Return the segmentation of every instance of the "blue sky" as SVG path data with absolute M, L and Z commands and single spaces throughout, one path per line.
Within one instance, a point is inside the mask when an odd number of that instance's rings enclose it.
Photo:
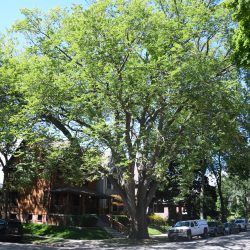
M 0 32 L 3 32 L 2 33 L 8 28 L 17 20 L 19 20 L 23 18 L 23 17 L 20 13 L 20 9 L 23 8 L 38 8 L 44 11 L 48 11 L 47 10 L 56 6 L 67 7 L 71 6 L 73 4 L 81 4 L 86 5 L 87 0 L 4 0 L 6 1 L 1 1 L 0 14 Z

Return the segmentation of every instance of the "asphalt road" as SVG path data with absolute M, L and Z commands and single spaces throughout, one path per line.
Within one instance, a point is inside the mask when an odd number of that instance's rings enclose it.
M 185 241 L 171 242 L 167 242 L 167 240 L 164 242 L 158 238 L 153 241 L 143 243 L 139 244 L 132 244 L 127 240 L 111 242 L 103 241 L 77 241 L 71 240 L 63 242 L 55 243 L 52 245 L 43 245 L 23 244 L 3 242 L 0 242 L 0 250 L 53 250 L 71 250 L 90 249 L 123 250 L 127 249 L 131 250 L 160 249 L 185 250 L 193 249 L 210 250 L 250 250 L 250 231 L 232 235 L 216 237 L 210 237 L 206 239 L 194 239 L 189 242 Z

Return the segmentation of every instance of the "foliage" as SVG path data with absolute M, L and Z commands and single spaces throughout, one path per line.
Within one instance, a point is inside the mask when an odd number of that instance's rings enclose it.
M 229 11 L 215 1 L 176 1 L 172 0 L 154 1 L 111 1 L 95 1 L 87 10 L 78 5 L 66 10 L 54 9 L 44 14 L 37 10 L 22 9 L 25 19 L 15 25 L 14 30 L 23 34 L 28 44 L 24 52 L 18 58 L 17 67 L 20 73 L 16 85 L 21 94 L 25 104 L 22 109 L 13 119 L 19 124 L 28 124 L 25 134 L 32 136 L 34 132 L 49 137 L 67 139 L 70 143 L 70 151 L 56 151 L 50 162 L 54 162 L 63 153 L 63 161 L 72 163 L 66 171 L 71 181 L 83 176 L 77 168 L 95 178 L 107 176 L 121 197 L 131 219 L 131 237 L 143 238 L 148 236 L 145 218 L 146 210 L 158 186 L 167 184 L 166 171 L 171 162 L 178 162 L 181 166 L 183 177 L 192 179 L 194 170 L 200 167 L 197 163 L 202 155 L 210 156 L 213 145 L 213 135 L 226 133 L 226 127 L 237 128 L 237 119 L 242 100 L 241 86 L 238 81 L 236 71 L 230 59 L 231 49 L 228 40 L 232 35 Z M 109 160 L 107 164 L 101 164 L 101 154 L 109 152 Z
M 129 221 L 128 216 L 124 215 L 112 215 L 112 218 L 116 221 L 122 224 L 127 227 L 128 225 L 129 227 Z
M 249 29 L 250 15 L 250 1 L 248 0 L 229 0 L 231 1 L 227 1 L 227 3 L 229 7 L 233 12 L 233 19 L 235 20 L 237 27 L 236 27 L 233 39 L 234 51 L 234 55 L 237 62 L 240 66 L 247 67 L 247 69 L 250 65 L 250 33 Z
M 230 213 L 229 216 L 234 218 L 241 217 L 249 218 L 250 199 L 249 195 L 250 191 L 249 189 L 250 185 L 249 184 L 249 180 L 243 180 L 238 177 L 233 176 L 229 176 L 229 177 L 225 176 L 223 179 L 223 191 L 225 198 L 227 207 L 228 207 Z
M 20 72 L 15 67 L 16 63 L 14 48 L 14 44 L 1 37 L 0 40 L 1 43 L 0 48 L 0 118 L 1 116 L 0 125 L 0 155 L 1 153 L 0 161 L 0 165 L 4 171 L 7 164 L 8 158 L 15 150 L 16 144 L 18 144 L 17 139 L 18 124 L 13 121 L 13 117 L 19 113 L 22 104 L 22 100 L 21 95 L 18 91 L 16 84 L 17 79 Z
M 88 214 L 90 215 L 85 214 L 87 215 L 76 216 L 72 216 L 72 226 L 90 227 L 95 227 L 98 221 L 98 217 L 96 215 L 92 215 Z
M 160 216 L 155 214 L 151 214 L 153 215 L 149 215 L 148 218 L 149 224 L 152 225 L 157 226 L 166 225 L 167 221 Z
M 168 223 L 165 219 L 160 216 L 155 214 L 152 214 L 147 216 L 149 229 L 149 234 L 160 234 L 159 231 L 162 233 L 166 233 L 169 227 L 170 227 Z M 156 232 L 153 231 L 156 230 Z M 151 228 L 151 233 L 150 231 Z

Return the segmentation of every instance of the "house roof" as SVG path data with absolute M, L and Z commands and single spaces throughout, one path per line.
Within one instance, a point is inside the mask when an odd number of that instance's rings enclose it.
M 101 199 L 107 199 L 112 197 L 109 195 L 108 195 L 94 191 L 86 187 L 81 188 L 71 187 L 59 187 L 61 188 L 52 189 L 51 192 L 54 193 L 65 193 L 82 194 L 86 194 L 93 197 Z

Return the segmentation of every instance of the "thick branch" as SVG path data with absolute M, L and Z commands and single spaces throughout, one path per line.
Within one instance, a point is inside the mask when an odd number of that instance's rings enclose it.
M 65 137 L 67 137 L 71 142 L 74 141 L 75 141 L 75 139 L 70 132 L 64 125 L 61 121 L 52 115 L 50 114 L 44 114 L 43 117 L 45 120 L 51 123 L 63 133 Z
M 149 205 L 152 200 L 152 199 L 154 196 L 157 189 L 157 183 L 154 181 L 152 181 L 151 185 L 147 194 L 146 206 L 150 206 Z

